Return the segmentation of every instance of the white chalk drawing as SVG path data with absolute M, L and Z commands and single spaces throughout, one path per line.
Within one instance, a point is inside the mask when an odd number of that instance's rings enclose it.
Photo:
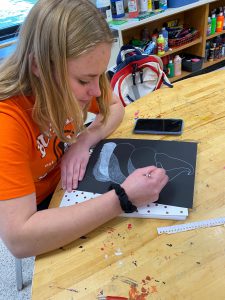
M 108 143 L 104 145 L 100 153 L 99 158 L 97 162 L 94 167 L 93 172 L 94 177 L 99 181 L 104 182 L 110 181 L 109 172 L 109 162 L 113 154 L 114 149 L 116 148 L 116 144 L 114 143 Z
M 189 176 L 194 174 L 194 168 L 191 164 L 186 161 L 169 155 L 165 153 L 159 153 L 154 149 L 150 147 L 143 147 L 135 148 L 131 143 L 125 143 L 117 144 L 113 142 L 109 142 L 104 144 L 102 148 L 98 159 L 93 169 L 93 175 L 97 181 L 106 182 L 111 181 L 120 184 L 125 180 L 127 176 L 122 171 L 117 157 L 114 153 L 117 147 L 121 146 L 126 148 L 127 160 L 127 175 L 131 174 L 133 171 L 142 166 L 135 166 L 135 158 L 138 156 L 139 158 L 143 157 L 147 157 L 150 162 L 149 166 L 150 165 L 154 165 L 157 167 L 165 169 L 170 181 L 172 181 L 181 174 Z M 138 151 L 140 154 L 138 155 Z

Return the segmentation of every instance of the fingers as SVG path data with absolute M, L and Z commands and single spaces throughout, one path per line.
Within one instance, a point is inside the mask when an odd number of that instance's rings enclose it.
M 146 176 L 146 178 L 149 182 L 150 183 L 154 185 L 153 194 L 155 194 L 155 202 L 158 198 L 159 194 L 164 187 L 167 183 L 169 178 L 168 177 L 166 174 L 166 173 L 165 169 L 159 168 L 150 168 L 149 167 L 148 172 L 145 176 Z
M 88 162 L 90 157 L 89 152 L 89 148 L 85 147 L 81 147 L 80 144 L 74 143 L 76 144 L 71 145 L 67 152 L 64 155 L 61 162 L 61 176 L 62 188 L 67 191 L 70 192 L 78 187 L 78 182 L 82 180 L 84 176 Z
M 158 187 L 160 190 L 161 192 L 161 190 L 167 183 L 169 178 L 168 177 L 166 174 L 166 173 L 165 169 L 160 168 L 156 168 L 156 169 L 152 171 L 148 177 L 151 180 L 155 181 L 155 183 Z
M 61 176 L 62 188 L 67 191 L 70 192 L 78 187 L 78 182 L 82 180 L 84 176 L 86 168 L 86 164 L 83 164 L 79 165 L 75 165 L 77 166 L 70 165 L 62 168 L 61 171 Z
M 151 178 L 154 179 L 158 180 L 160 181 L 166 174 L 166 173 L 165 169 L 159 168 L 155 168 L 154 170 L 150 172 Z
M 140 169 L 143 174 L 144 175 L 148 178 L 155 179 L 158 181 L 159 180 L 165 176 L 166 174 L 166 173 L 165 169 L 161 168 L 158 168 L 154 166 L 151 166 L 147 167 Z
M 63 189 L 69 191 L 67 192 L 71 192 L 73 187 L 72 177 L 73 171 L 73 170 L 72 166 L 68 165 L 66 165 L 61 167 L 61 175 L 62 187 Z
M 161 191 L 164 187 L 168 182 L 169 178 L 166 174 L 161 181 Z
M 73 170 L 73 174 L 71 175 L 72 177 L 72 185 L 73 189 L 76 189 L 78 186 L 78 182 L 82 180 L 84 176 L 86 169 L 87 163 L 81 163 L 80 165 L 76 165 Z
M 149 167 L 145 167 L 140 169 L 143 174 L 143 175 L 150 174 L 158 168 L 155 166 L 147 166 Z
M 73 169 L 73 173 L 71 174 L 68 173 L 68 180 L 72 182 L 72 188 L 75 189 L 78 187 L 79 175 L 79 168 L 77 165 L 76 168 Z
M 84 175 L 86 170 L 87 164 L 88 163 L 83 163 L 80 165 L 79 176 L 79 181 L 83 180 Z
M 76 165 L 76 169 L 71 163 L 71 165 L 63 166 L 61 169 L 61 176 L 62 188 L 67 191 L 70 192 L 74 189 L 76 189 L 78 185 L 79 173 L 79 169 Z
M 65 190 L 67 185 L 66 174 L 66 169 L 65 168 L 61 166 L 61 179 L 62 189 Z

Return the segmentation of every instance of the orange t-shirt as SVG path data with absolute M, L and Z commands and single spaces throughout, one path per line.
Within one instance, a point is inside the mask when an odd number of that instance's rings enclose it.
M 54 191 L 60 179 L 60 170 L 59 161 L 68 146 L 57 138 L 54 134 L 49 138 L 41 133 L 37 125 L 32 118 L 33 97 L 16 96 L 0 102 L 0 200 L 5 200 L 24 196 L 34 192 L 36 193 L 37 203 L 38 204 Z M 89 111 L 96 113 L 98 112 L 98 106 L 95 98 L 91 103 Z

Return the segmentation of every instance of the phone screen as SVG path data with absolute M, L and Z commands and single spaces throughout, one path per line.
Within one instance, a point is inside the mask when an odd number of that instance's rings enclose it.
M 138 119 L 137 121 L 134 129 L 134 133 L 138 133 L 161 134 L 171 134 L 178 135 L 182 133 L 183 125 L 183 120 L 181 119 Z

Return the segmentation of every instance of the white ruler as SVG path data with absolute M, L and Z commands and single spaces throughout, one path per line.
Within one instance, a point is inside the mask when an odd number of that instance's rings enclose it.
M 201 228 L 211 227 L 225 224 L 225 217 L 221 217 L 221 218 L 210 219 L 202 221 L 193 222 L 184 224 L 174 225 L 175 226 L 159 227 L 157 228 L 158 234 L 162 234 L 164 233 L 168 234 L 172 234 L 185 231 L 192 230 L 196 229 Z

